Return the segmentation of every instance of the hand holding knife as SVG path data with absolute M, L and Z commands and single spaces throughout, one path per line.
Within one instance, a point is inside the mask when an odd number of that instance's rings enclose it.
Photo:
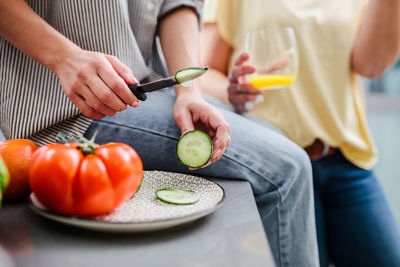
M 187 68 L 177 71 L 175 75 L 170 77 L 154 81 L 148 83 L 142 84 L 137 83 L 128 85 L 129 88 L 132 92 L 137 98 L 139 100 L 146 101 L 147 97 L 145 93 L 154 91 L 158 90 L 178 84 L 186 85 L 184 83 L 190 83 L 194 79 L 204 74 L 208 69 L 208 67 L 201 68 L 195 67 L 190 67 L 192 68 Z

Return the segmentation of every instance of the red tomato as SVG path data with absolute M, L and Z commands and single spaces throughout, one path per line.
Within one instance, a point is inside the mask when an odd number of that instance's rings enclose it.
M 124 143 L 113 143 L 92 147 L 94 152 L 85 155 L 79 144 L 49 144 L 38 149 L 33 156 L 30 168 L 30 185 L 38 200 L 48 209 L 65 215 L 90 216 L 109 212 L 132 197 L 136 192 L 142 180 L 143 174 L 143 166 L 140 158 L 134 149 Z
M 7 200 L 25 199 L 29 195 L 30 191 L 29 184 L 29 167 L 31 160 L 32 155 L 38 147 L 33 141 L 25 139 L 11 139 L 1 142 L 0 143 L 0 155 L 3 159 L 9 171 L 9 175 L 10 181 L 9 185 L 4 193 L 4 199 Z

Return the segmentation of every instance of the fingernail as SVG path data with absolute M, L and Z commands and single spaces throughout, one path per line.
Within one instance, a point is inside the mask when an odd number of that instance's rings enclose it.
M 258 104 L 264 101 L 264 99 L 263 95 L 257 95 L 256 100 L 255 98 L 254 104 Z
M 126 81 L 130 84 L 134 84 L 138 82 L 137 79 L 132 75 L 134 74 L 129 73 L 125 73 L 123 77 L 126 77 L 124 78 L 128 80 Z
M 185 134 L 191 130 L 189 129 L 184 129 L 186 130 L 181 130 L 181 136 L 179 137 L 181 137 Z
M 136 100 L 130 105 L 133 107 L 137 107 L 139 105 L 139 101 L 137 100 Z
M 247 111 L 249 111 L 253 109 L 255 105 L 256 104 L 252 101 L 249 101 L 245 103 L 244 106 Z
M 221 148 L 220 150 L 219 148 L 215 153 L 213 158 L 214 160 L 220 157 L 222 152 Z
M 200 168 L 205 168 L 212 164 L 211 160 L 210 162 L 209 162 L 205 165 Z

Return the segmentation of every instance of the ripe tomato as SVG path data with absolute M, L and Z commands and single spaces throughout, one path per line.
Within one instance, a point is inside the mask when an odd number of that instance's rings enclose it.
M 34 153 L 30 168 L 30 185 L 38 200 L 48 209 L 65 215 L 90 216 L 109 212 L 132 197 L 137 190 L 141 182 L 143 174 L 143 166 L 140 158 L 134 149 L 124 143 L 111 143 L 101 146 L 69 143 L 61 144 L 56 143 L 43 146 Z
M 3 159 L 8 169 L 9 173 L 9 177 L 10 181 L 8 186 L 4 193 L 4 200 L 10 200 L 23 199 L 27 197 L 30 193 L 29 182 L 29 167 L 31 160 L 32 154 L 38 147 L 33 141 L 25 139 L 12 139 L 0 142 L 0 155 Z

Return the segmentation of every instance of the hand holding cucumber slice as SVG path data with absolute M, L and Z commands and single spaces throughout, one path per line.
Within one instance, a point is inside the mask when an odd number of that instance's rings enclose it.
M 156 197 L 161 200 L 167 203 L 171 204 L 184 205 L 193 204 L 199 201 L 199 198 L 194 191 L 190 190 L 174 189 L 161 189 L 156 191 Z
M 212 156 L 213 151 L 213 147 L 212 142 L 209 136 L 205 133 L 199 130 L 194 130 L 186 133 L 180 138 L 177 144 L 176 154 L 180 161 L 185 165 L 192 168 L 198 168 L 203 166 L 208 163 Z

